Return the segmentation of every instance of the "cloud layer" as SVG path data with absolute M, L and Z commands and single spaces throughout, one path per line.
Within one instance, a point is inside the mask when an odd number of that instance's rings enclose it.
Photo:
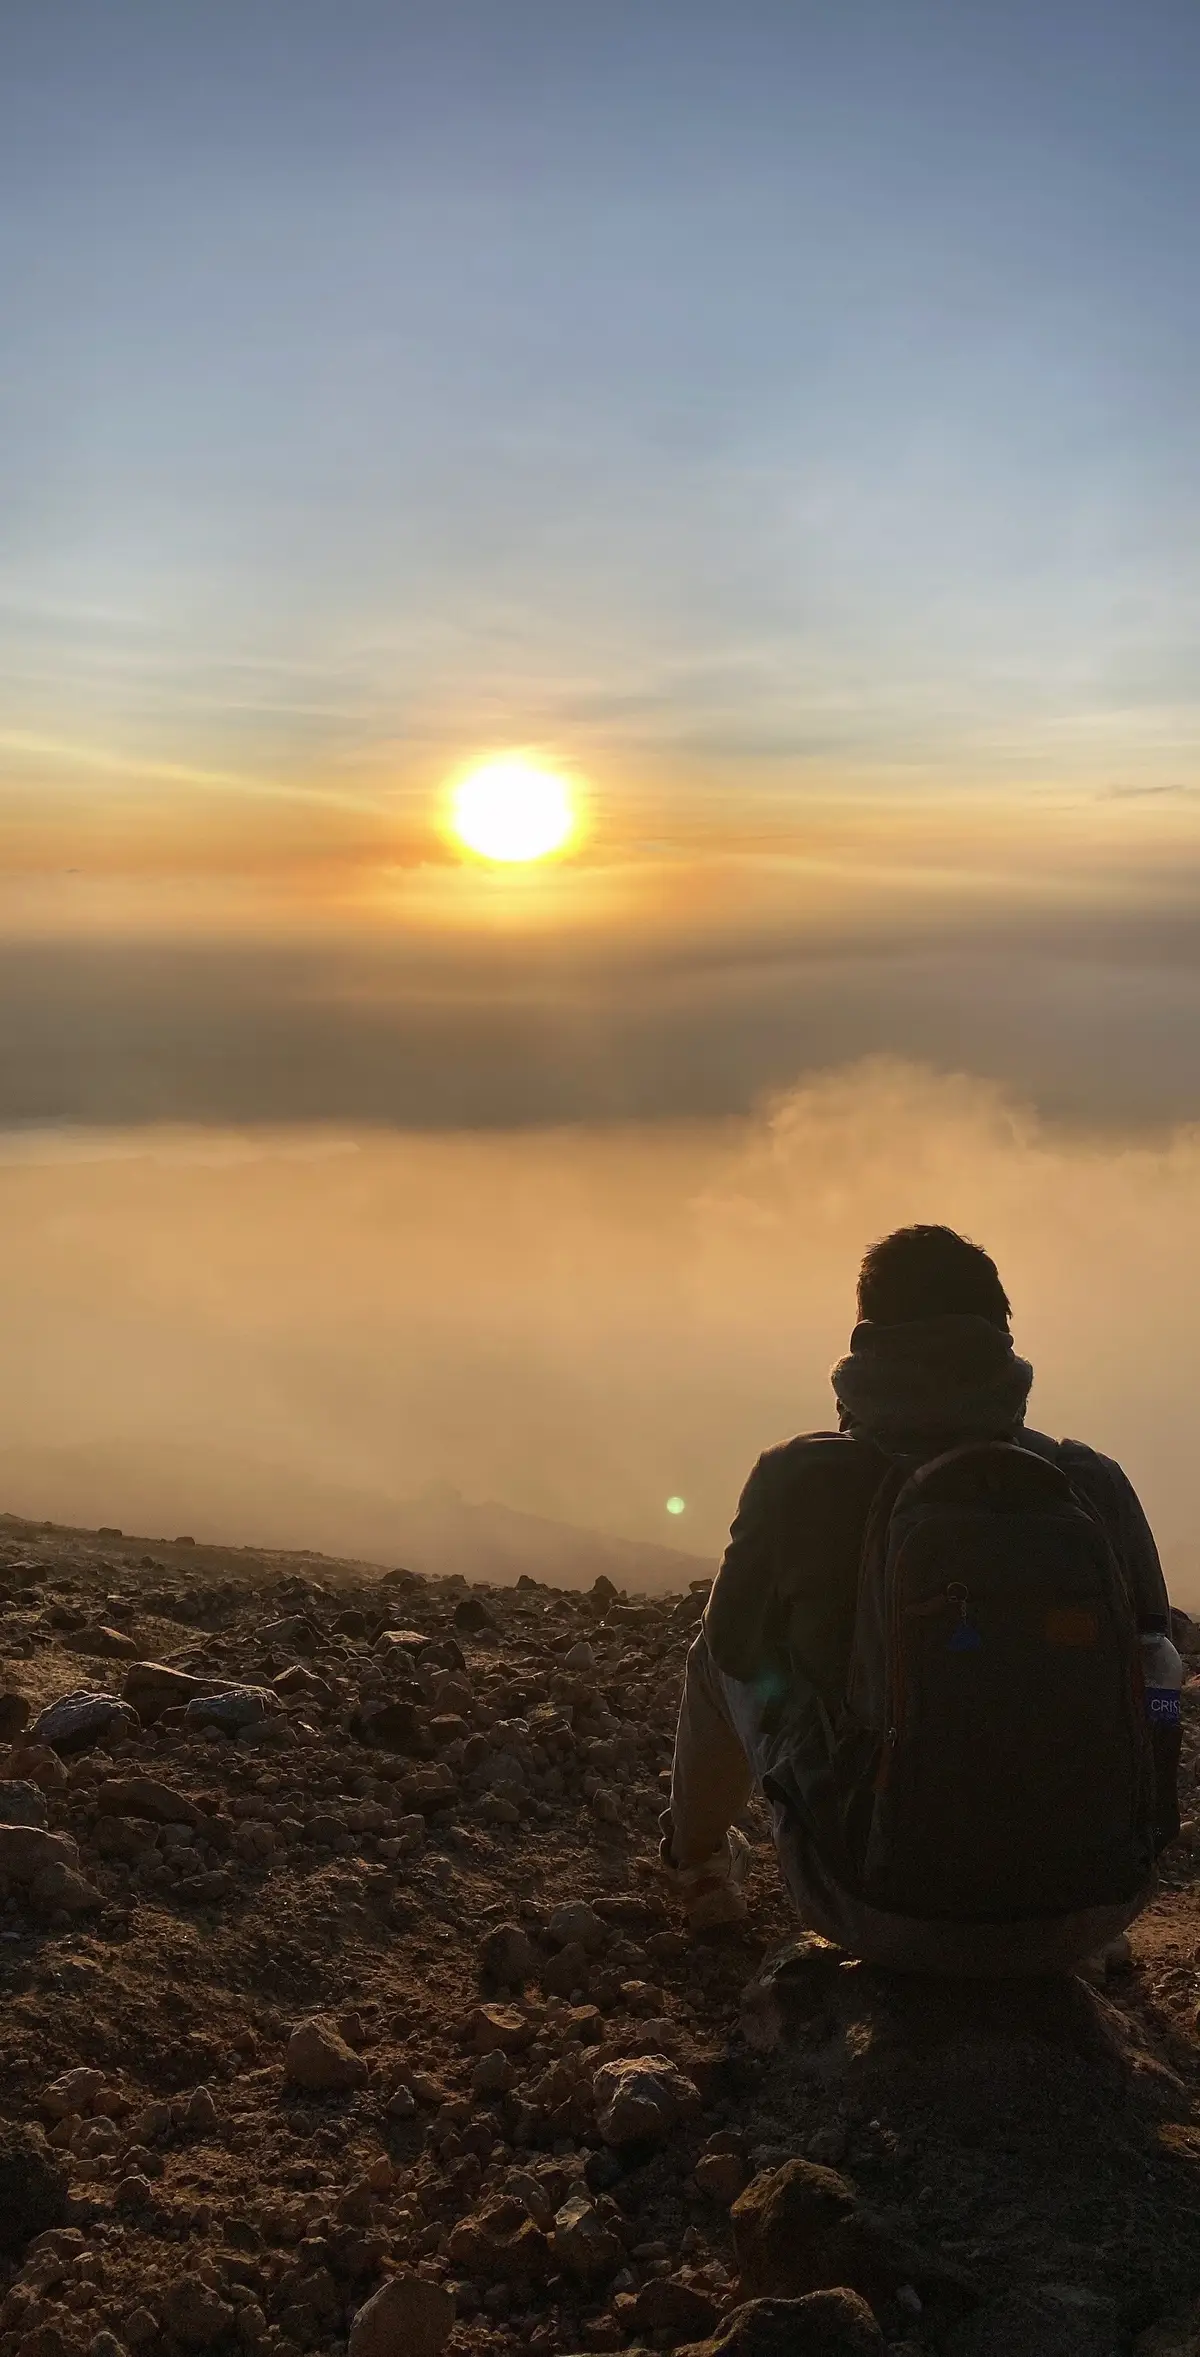
M 402 1502 L 437 1481 L 538 1514 L 715 1556 L 749 1464 L 764 1444 L 830 1417 L 827 1368 L 845 1345 L 857 1259 L 871 1237 L 910 1217 L 948 1218 L 993 1248 L 1014 1301 L 1019 1344 L 1035 1359 L 1037 1421 L 1090 1439 L 1126 1461 L 1160 1533 L 1181 1600 L 1200 1597 L 1194 1529 L 1194 1339 L 1200 1317 L 1200 1133 L 1188 1127 L 1142 1143 L 1090 1140 L 1041 1123 L 995 1086 L 879 1060 L 810 1080 L 752 1119 L 484 1136 L 167 1131 L 10 1136 L 0 1166 L 0 1269 L 7 1343 L 0 1383 L 3 1505 L 22 1512 L 391 1556 L 403 1527 Z M 688 1500 L 679 1522 L 664 1511 L 672 1493 Z

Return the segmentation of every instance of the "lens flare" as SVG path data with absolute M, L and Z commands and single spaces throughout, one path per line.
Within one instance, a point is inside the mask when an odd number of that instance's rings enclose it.
M 459 842 L 479 857 L 502 863 L 526 863 L 545 858 L 565 848 L 577 828 L 577 814 L 571 788 L 564 779 L 525 760 L 515 757 L 492 760 L 476 769 L 460 781 L 452 793 L 452 828 Z
M 674 1495 L 666 1500 L 666 1511 L 673 1516 L 678 1516 L 684 1513 L 686 1506 L 686 1501 L 680 1496 Z

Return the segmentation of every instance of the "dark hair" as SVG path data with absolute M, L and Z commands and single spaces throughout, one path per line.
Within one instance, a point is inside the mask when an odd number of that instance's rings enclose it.
M 945 1225 L 917 1224 L 896 1230 L 871 1246 L 861 1264 L 857 1292 L 859 1318 L 890 1326 L 940 1314 L 976 1315 L 1007 1332 L 1011 1309 L 994 1262 L 983 1249 Z

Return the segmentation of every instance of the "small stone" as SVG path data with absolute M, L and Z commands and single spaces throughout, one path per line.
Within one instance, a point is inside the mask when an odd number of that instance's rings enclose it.
M 555 2258 L 564 2270 L 585 2286 L 609 2281 L 624 2261 L 624 2246 L 601 2218 L 593 2205 L 581 2194 L 575 2194 L 555 2214 L 552 2245 Z
M 482 1972 L 491 1982 L 500 1987 L 521 1988 L 537 1969 L 538 1955 L 526 1934 L 516 1924 L 504 1923 L 489 1931 L 480 1943 L 480 1963 Z
M 185 2115 L 186 2126 L 193 2132 L 202 2135 L 210 2135 L 218 2129 L 220 2115 L 214 2097 L 206 2086 L 198 2086 L 190 2096 Z
M 497 1626 L 495 1618 L 481 1598 L 472 1596 L 462 1599 L 455 1607 L 453 1617 L 454 1626 L 460 1630 L 473 1633 L 485 1628 L 494 1630 Z
M 699 2093 L 694 2083 L 665 2056 L 652 2055 L 609 2062 L 598 2069 L 593 2082 L 598 2127 L 606 2143 L 614 2147 L 643 2142 L 664 2142 L 679 2121 L 692 2115 L 699 2109 Z
M 344 2091 L 364 2085 L 368 2075 L 367 2065 L 344 2040 L 331 2022 L 321 2017 L 313 2017 L 294 2028 L 288 2043 L 285 2059 L 285 2079 L 287 2083 L 310 2092 L 329 2092 Z
M 349 2338 L 349 2357 L 439 2357 L 454 2324 L 455 2304 L 452 2294 L 441 2285 L 415 2275 L 397 2275 L 386 2281 L 354 2316 Z
M 609 1936 L 608 1928 L 586 1901 L 578 1900 L 559 1906 L 550 1917 L 548 1927 L 550 1937 L 561 1950 L 575 1944 L 590 1955 L 602 1947 Z
M 597 1664 L 597 1657 L 593 1647 L 585 1640 L 578 1640 L 567 1651 L 563 1657 L 563 1668 L 576 1673 L 590 1673 L 595 1671 Z

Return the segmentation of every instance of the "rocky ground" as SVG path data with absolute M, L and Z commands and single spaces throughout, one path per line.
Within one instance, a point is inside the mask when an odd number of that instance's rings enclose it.
M 0 2357 L 267 2357 L 308 2350 L 391 2357 L 667 2348 L 744 2357 L 940 2352 L 946 2357 L 1200 2357 L 1200 1920 L 1187 1838 L 1115 1977 L 990 1991 L 887 1979 L 794 1936 L 759 1813 L 745 1820 L 757 1857 L 751 1927 L 688 1943 L 655 1880 L 657 1831 L 682 1663 L 704 1594 L 650 1601 L 525 1584 L 502 1591 L 324 1560 L 155 1544 L 0 1520 Z M 1195 1786 L 1200 1682 L 1186 1692 L 1185 1789 Z M 45 1715 L 80 1689 L 95 1699 Z

